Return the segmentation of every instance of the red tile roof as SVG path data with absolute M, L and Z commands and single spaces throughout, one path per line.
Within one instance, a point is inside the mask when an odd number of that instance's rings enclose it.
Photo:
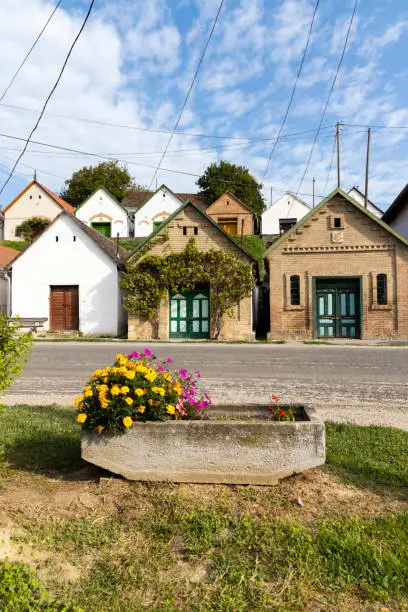
M 2 269 L 10 263 L 19 253 L 20 252 L 16 250 L 11 248 L 0 245 L 0 269 Z
M 15 197 L 2 211 L 4 213 L 12 207 L 19 199 L 24 193 L 26 193 L 31 186 L 36 183 L 39 187 L 45 191 L 49 196 L 53 198 L 56 203 L 60 205 L 63 209 L 70 213 L 74 212 L 75 208 L 66 202 L 56 194 L 48 188 L 34 180 L 25 187 L 22 192 Z

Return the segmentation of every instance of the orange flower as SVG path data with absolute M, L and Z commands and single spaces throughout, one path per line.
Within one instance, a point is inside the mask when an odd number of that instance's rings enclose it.
M 97 428 L 98 433 L 101 434 L 104 429 L 104 426 L 100 425 Z

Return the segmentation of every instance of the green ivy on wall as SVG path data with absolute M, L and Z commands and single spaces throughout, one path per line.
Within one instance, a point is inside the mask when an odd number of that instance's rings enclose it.
M 191 238 L 184 251 L 163 256 L 149 255 L 135 263 L 129 263 L 120 283 L 122 289 L 126 291 L 125 306 L 130 313 L 152 323 L 157 337 L 159 325 L 159 310 L 161 301 L 168 291 L 173 293 L 193 290 L 198 283 L 210 285 L 211 338 L 217 339 L 221 333 L 223 315 L 228 314 L 232 315 L 234 307 L 244 298 L 250 296 L 255 281 L 251 264 L 242 262 L 231 252 L 214 249 L 204 252 L 197 250 L 194 238 Z

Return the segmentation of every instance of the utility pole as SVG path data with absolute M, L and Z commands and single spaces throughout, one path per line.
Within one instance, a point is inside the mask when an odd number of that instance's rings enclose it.
M 340 124 L 338 121 L 336 124 L 336 130 L 337 150 L 337 187 L 340 188 L 341 179 L 340 172 Z
M 272 205 L 273 198 L 272 197 L 273 193 L 273 189 L 271 185 L 270 190 L 270 205 Z
M 365 188 L 365 199 L 364 204 L 367 209 L 368 203 L 368 191 L 369 173 L 370 151 L 371 132 L 371 128 L 368 128 L 367 141 L 366 167 Z
M 315 177 L 313 177 L 312 193 L 313 195 L 313 209 L 315 206 Z

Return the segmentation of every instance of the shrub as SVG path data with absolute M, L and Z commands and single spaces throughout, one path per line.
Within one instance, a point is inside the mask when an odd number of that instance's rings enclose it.
M 200 394 L 197 388 L 197 379 L 201 377 L 199 371 L 192 374 L 183 369 L 172 372 L 169 367 L 173 360 L 159 361 L 147 348 L 143 353 L 133 352 L 128 357 L 118 354 L 113 366 L 95 370 L 91 379 L 83 390 L 83 394 L 75 399 L 78 410 L 76 421 L 89 430 L 110 435 L 123 433 L 131 428 L 135 421 L 179 419 L 196 419 L 204 416 L 206 407 L 212 402 L 207 393 Z
M 16 235 L 21 236 L 26 242 L 30 243 L 39 235 L 43 232 L 45 228 L 49 225 L 50 221 L 49 219 L 42 217 L 32 217 L 22 222 L 16 229 Z
M 19 333 L 19 327 L 18 318 L 9 320 L 8 315 L 0 315 L 0 396 L 21 372 L 28 358 L 32 345 L 31 333 Z

